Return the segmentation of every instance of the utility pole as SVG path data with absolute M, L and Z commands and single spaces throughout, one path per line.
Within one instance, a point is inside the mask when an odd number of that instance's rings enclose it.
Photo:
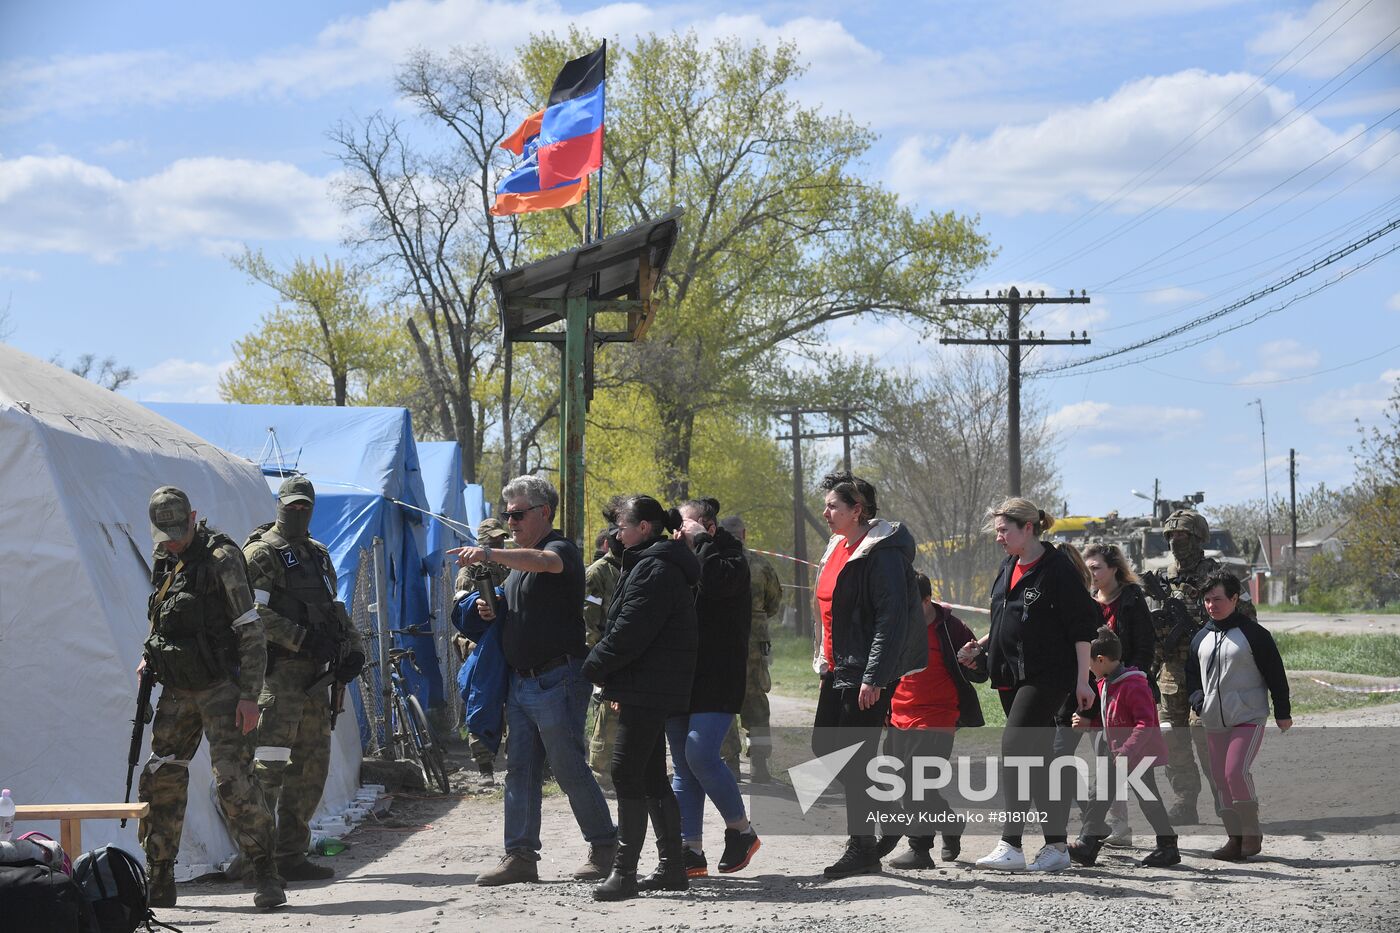
M 1265 502 L 1267 552 L 1271 573 L 1274 558 L 1272 520 L 1272 506 L 1269 493 L 1267 451 L 1264 414 L 1261 399 L 1257 398 L 1246 405 L 1258 406 L 1261 431 L 1261 449 L 1263 457 L 1263 463 Z
M 805 478 L 802 463 L 801 443 L 806 440 L 841 438 L 843 442 L 843 463 L 846 471 L 851 472 L 851 438 L 871 433 L 866 429 L 851 430 L 852 416 L 862 413 L 864 409 L 845 406 L 839 408 L 797 408 L 779 411 L 775 413 L 788 419 L 790 433 L 776 436 L 778 440 L 790 440 L 792 444 L 793 472 L 793 513 L 794 543 L 792 556 L 796 558 L 794 583 L 798 590 L 796 619 L 797 635 L 810 634 L 810 619 L 805 609 L 809 596 L 808 554 L 806 524 L 817 524 L 808 511 L 805 502 Z M 841 431 L 803 432 L 802 417 L 809 414 L 823 415 L 833 419 L 840 417 Z
M 1088 345 L 1087 331 L 1077 338 L 1072 330 L 1068 339 L 1046 339 L 1043 330 L 1037 337 L 1032 331 L 1022 338 L 1023 315 L 1038 304 L 1088 304 L 1090 300 L 1081 289 L 1079 295 L 1046 298 L 1042 289 L 1035 297 L 1029 291 L 1024 295 L 1014 286 L 992 298 L 988 291 L 983 297 L 963 296 L 946 297 L 940 300 L 940 306 L 977 305 L 992 305 L 1005 306 L 1007 331 L 994 335 L 989 332 L 984 338 L 950 337 L 940 338 L 940 345 L 987 345 L 1007 348 L 1004 356 L 1008 364 L 1008 477 L 1009 495 L 1021 496 L 1021 365 L 1023 358 L 1022 348 L 1050 345 Z
M 1288 567 L 1287 600 L 1291 603 L 1295 594 L 1296 582 L 1297 552 L 1297 517 L 1296 494 L 1296 450 L 1290 447 L 1289 460 L 1291 547 L 1290 561 Z

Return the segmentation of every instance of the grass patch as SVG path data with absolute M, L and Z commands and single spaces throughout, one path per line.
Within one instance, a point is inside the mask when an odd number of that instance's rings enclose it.
M 1340 635 L 1317 633 L 1300 632 L 1296 633 L 1273 633 L 1287 670 L 1317 670 L 1385 677 L 1400 677 L 1400 634 L 1384 634 Z

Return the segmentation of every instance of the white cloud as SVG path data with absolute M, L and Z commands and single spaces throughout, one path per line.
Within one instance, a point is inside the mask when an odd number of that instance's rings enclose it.
M 1181 407 L 1138 405 L 1117 405 L 1095 401 L 1084 401 L 1067 405 L 1049 415 L 1046 422 L 1055 433 L 1074 432 L 1081 430 L 1127 433 L 1155 434 L 1194 427 L 1202 422 L 1205 413 L 1197 409 Z
M 1129 82 L 1108 98 L 1059 110 L 1034 125 L 1002 125 L 984 138 L 961 135 L 946 145 L 936 147 L 917 137 L 906 140 L 893 154 L 889 173 L 906 193 L 1015 215 L 1029 211 L 1067 211 L 1114 196 L 1147 166 L 1197 132 L 1203 118 L 1227 107 L 1239 94 L 1249 97 L 1255 76 L 1237 73 L 1220 75 L 1190 70 Z M 1333 176 L 1333 181 L 1349 181 L 1400 153 L 1400 136 L 1364 135 L 1327 158 L 1357 130 L 1334 131 L 1310 115 L 1267 129 L 1296 105 L 1294 95 L 1271 87 L 1252 99 L 1156 176 L 1121 194 L 1116 210 L 1139 210 L 1179 195 L 1183 186 L 1192 186 L 1171 205 L 1212 210 L 1241 203 L 1277 181 L 1321 158 L 1316 171 L 1328 171 L 1353 155 L 1357 158 Z M 1255 145 L 1259 147 L 1216 175 L 1197 184 L 1195 179 Z M 1400 166 L 1391 165 L 1376 174 L 1400 178 Z
M 1305 370 L 1317 367 L 1321 361 L 1321 354 L 1317 350 L 1306 348 L 1297 340 L 1289 338 L 1267 342 L 1258 347 L 1257 354 L 1260 360 L 1272 368 L 1283 370 Z
M 41 277 L 39 272 L 33 269 L 0 265 L 0 281 L 38 282 Z
M 1084 448 L 1084 453 L 1090 457 L 1099 458 L 1116 457 L 1122 453 L 1122 447 L 1116 444 L 1106 443 L 1101 444 L 1092 444 Z
M 1224 374 L 1237 371 L 1242 365 L 1236 354 L 1229 353 L 1217 346 L 1212 346 L 1201 358 L 1201 367 L 1208 372 L 1214 374 Z
M 1350 433 L 1354 428 L 1354 423 L 1359 421 L 1364 424 L 1379 418 L 1389 402 L 1394 387 L 1392 383 L 1400 376 L 1400 370 L 1386 370 L 1375 380 L 1324 393 L 1303 408 L 1304 416 L 1310 423 L 1329 428 L 1338 433 Z
M 1280 67 L 1291 67 L 1295 73 L 1312 77 L 1331 77 L 1359 59 L 1368 61 L 1391 44 L 1383 38 L 1400 26 L 1400 6 L 1391 0 L 1378 0 L 1357 5 L 1351 0 L 1321 0 L 1302 13 L 1282 13 L 1271 17 L 1272 25 L 1249 45 L 1252 52 L 1272 59 L 1296 49 Z M 1379 42 L 1379 48 L 1366 55 Z
M 1146 301 L 1153 304 L 1186 304 L 1197 301 L 1205 296 L 1205 292 L 1179 287 L 1166 287 L 1148 293 L 1145 297 Z
M 14 61 L 0 67 L 0 85 L 7 88 L 6 103 L 0 106 L 0 123 L 61 111 L 160 106 L 237 98 L 313 96 L 386 78 L 414 48 L 443 51 L 457 45 L 487 44 L 505 52 L 526 41 L 533 32 L 556 31 L 568 23 L 604 36 L 651 29 L 656 19 L 641 3 L 611 3 L 578 13 L 565 13 L 558 3 L 541 0 L 397 0 L 363 15 L 343 17 L 327 25 L 310 43 L 288 46 L 248 59 L 218 59 L 180 50 L 140 50 Z
M 1397 292 L 1390 297 L 1386 303 L 1386 308 L 1395 311 L 1400 311 L 1400 292 Z
M 343 219 L 329 192 L 330 179 L 314 177 L 287 163 L 218 158 L 180 159 L 154 175 L 129 181 L 120 179 L 104 168 L 67 156 L 26 156 L 0 162 L 0 210 L 8 219 L 0 231 L 0 252 L 81 252 L 108 261 L 124 251 L 145 248 L 174 248 L 194 243 L 204 248 L 221 248 L 232 240 L 302 238 L 331 241 L 338 237 Z
M 232 360 L 210 363 L 173 358 L 162 361 L 138 373 L 136 380 L 123 392 L 143 402 L 219 402 L 218 380 L 233 364 Z

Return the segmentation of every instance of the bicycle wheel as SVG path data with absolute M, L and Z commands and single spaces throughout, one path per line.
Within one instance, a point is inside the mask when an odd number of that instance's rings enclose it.
M 405 700 L 413 726 L 413 734 L 418 745 L 418 754 L 429 785 L 436 785 L 441 794 L 448 794 L 450 790 L 444 750 L 423 710 L 416 696 L 408 695 Z
M 391 739 L 393 746 L 395 759 L 412 761 L 423 771 L 423 764 L 415 734 L 415 725 L 405 703 L 403 695 L 395 692 L 392 706 L 394 719 Z

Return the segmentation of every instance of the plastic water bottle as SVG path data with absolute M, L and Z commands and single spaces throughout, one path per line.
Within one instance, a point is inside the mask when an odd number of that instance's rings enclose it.
M 311 846 L 312 853 L 323 856 L 334 856 L 339 854 L 347 848 L 346 844 L 338 837 L 316 833 L 312 835 Z
M 16 806 L 12 798 L 10 789 L 6 788 L 0 791 L 0 840 L 6 841 L 11 840 L 13 834 L 16 810 Z

